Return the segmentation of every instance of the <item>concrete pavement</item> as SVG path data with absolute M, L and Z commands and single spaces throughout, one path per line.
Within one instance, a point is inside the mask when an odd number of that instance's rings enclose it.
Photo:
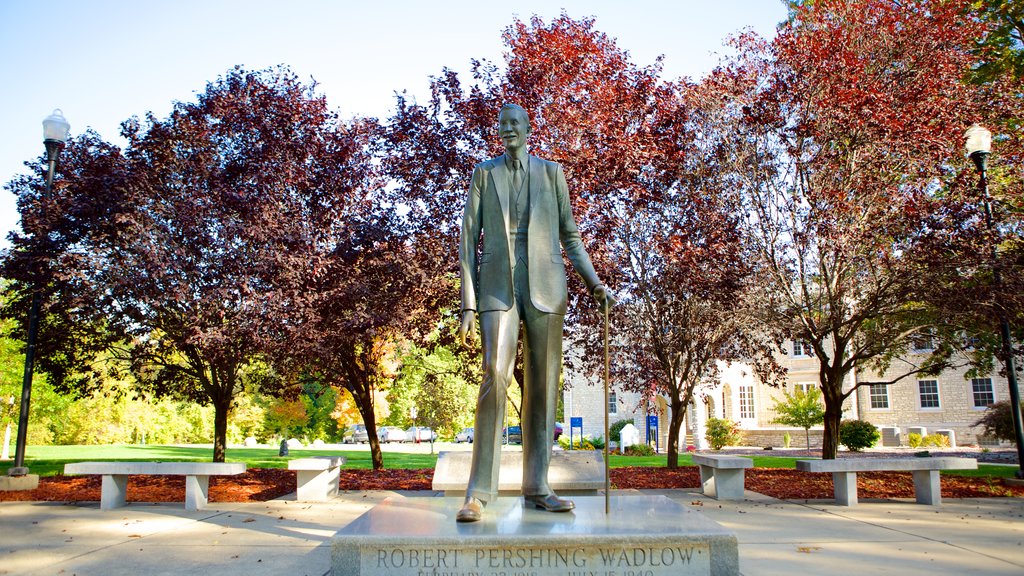
M 324 575 L 330 573 L 330 542 L 334 533 L 386 497 L 434 497 L 437 492 L 344 492 L 328 503 L 304 503 L 283 499 L 260 503 L 210 503 L 209 509 L 186 513 L 182 504 L 134 504 L 112 511 L 100 511 L 98 503 L 0 502 L 0 574 L 105 576 L 146 575 Z M 1024 573 L 1024 498 L 945 499 L 940 507 L 917 505 L 911 501 L 864 501 L 856 507 L 839 507 L 829 501 L 801 502 L 781 501 L 747 491 L 745 501 L 719 502 L 689 490 L 644 490 L 649 494 L 661 494 L 698 510 L 738 534 L 741 573 L 746 576 L 802 574 L 820 576 L 857 574 L 940 575 L 948 574 L 1013 575 Z

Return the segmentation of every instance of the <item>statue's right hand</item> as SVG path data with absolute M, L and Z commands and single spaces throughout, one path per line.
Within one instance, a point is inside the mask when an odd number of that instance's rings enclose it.
M 459 331 L 459 341 L 463 347 L 469 347 L 471 342 L 475 342 L 476 338 L 476 324 L 475 311 L 471 310 L 465 310 L 463 313 Z

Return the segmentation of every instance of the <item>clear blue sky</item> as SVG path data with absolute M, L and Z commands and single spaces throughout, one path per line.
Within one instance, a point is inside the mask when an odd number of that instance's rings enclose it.
M 537 15 L 548 21 L 564 10 L 571 18 L 595 17 L 595 27 L 616 39 L 619 47 L 629 51 L 635 63 L 645 66 L 664 54 L 664 79 L 699 78 L 712 69 L 726 49 L 722 41 L 747 26 L 768 37 L 774 34 L 775 25 L 786 17 L 781 0 L 552 1 L 520 0 L 512 2 L 379 0 L 375 1 L 311 0 L 176 0 L 172 2 L 141 0 L 0 0 L 0 135 L 0 184 L 5 185 L 16 175 L 27 171 L 23 164 L 43 153 L 41 122 L 55 108 L 62 109 L 75 136 L 90 126 L 108 141 L 119 143 L 119 124 L 125 119 L 151 111 L 164 118 L 175 101 L 190 101 L 210 82 L 237 64 L 253 70 L 285 63 L 303 79 L 315 78 L 330 104 L 344 116 L 365 115 L 385 118 L 393 108 L 396 90 L 426 98 L 429 78 L 446 66 L 464 73 L 473 57 L 503 63 L 501 32 L 515 20 Z M 9 246 L 5 236 L 19 224 L 14 195 L 0 190 L 0 247 Z

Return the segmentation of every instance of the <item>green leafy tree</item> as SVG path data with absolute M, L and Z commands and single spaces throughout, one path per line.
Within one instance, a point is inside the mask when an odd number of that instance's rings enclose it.
M 805 430 L 806 447 L 809 451 L 809 428 L 824 423 L 825 415 L 820 389 L 811 386 L 807 391 L 797 390 L 792 394 L 784 392 L 785 401 L 775 400 L 774 410 L 777 415 L 771 422 L 778 424 L 800 427 Z

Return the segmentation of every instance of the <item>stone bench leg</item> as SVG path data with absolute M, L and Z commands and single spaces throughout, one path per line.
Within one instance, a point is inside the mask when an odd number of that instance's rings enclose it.
M 715 479 L 715 471 L 712 467 L 704 465 L 699 465 L 700 477 L 702 486 L 702 490 L 704 494 L 710 497 L 717 497 L 717 493 Z
M 301 501 L 324 501 L 338 495 L 340 471 L 338 467 L 326 470 L 298 470 L 296 475 L 297 483 L 296 500 Z
M 715 474 L 715 488 L 716 494 L 715 498 L 719 500 L 744 500 L 744 469 L 738 468 L 736 469 L 716 469 Z
M 833 472 L 834 493 L 836 504 L 843 506 L 852 506 L 858 503 L 856 476 L 856 472 Z
M 208 492 L 209 476 L 203 475 L 185 475 L 185 509 L 188 511 L 194 511 L 202 509 L 206 507 L 208 502 Z
M 916 501 L 918 504 L 937 505 L 941 505 L 941 499 L 940 476 L 938 470 L 915 470 L 913 473 Z
M 720 500 L 742 500 L 744 496 L 744 469 L 726 469 L 716 468 L 709 466 L 699 465 L 703 492 L 707 496 Z
M 101 495 L 100 506 L 101 510 L 108 510 L 125 507 L 128 475 L 103 475 L 101 483 Z

